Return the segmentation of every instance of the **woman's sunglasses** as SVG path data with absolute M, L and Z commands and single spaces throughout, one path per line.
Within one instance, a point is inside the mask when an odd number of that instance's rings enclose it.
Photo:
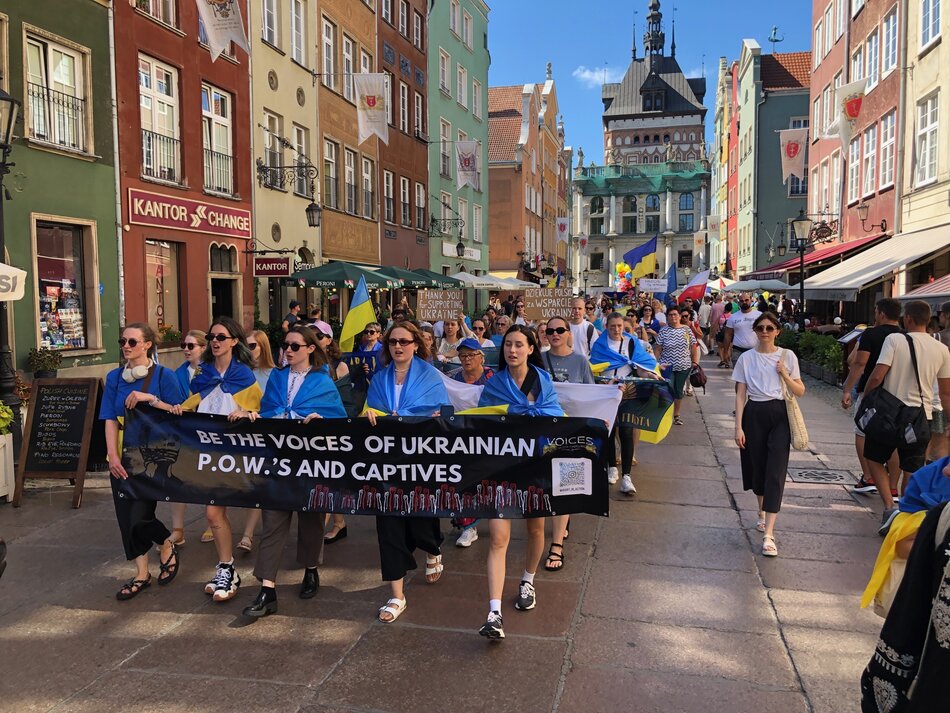
M 209 341 L 215 340 L 221 342 L 235 338 L 220 333 L 216 334 L 208 333 L 205 338 Z
M 389 346 L 396 346 L 407 347 L 415 343 L 414 339 L 394 338 L 390 338 L 388 341 Z
M 567 328 L 561 327 L 556 328 L 546 328 L 544 331 L 547 336 L 552 336 L 556 334 L 561 335 L 569 331 Z
M 317 341 L 324 339 L 332 339 L 332 337 L 331 336 L 321 332 L 317 332 L 316 337 Z
M 190 343 L 184 342 L 180 345 L 183 350 L 189 350 L 189 351 L 198 347 L 198 343 Z
M 290 350 L 296 352 L 303 348 L 307 346 L 307 345 L 299 343 L 293 343 L 283 342 L 282 347 L 284 351 Z
M 771 333 L 777 331 L 775 327 L 770 325 L 766 326 L 767 325 L 761 325 L 754 327 L 754 331 L 761 333 Z
M 478 327 L 480 326 L 473 326 L 472 329 L 472 331 L 476 331 L 476 332 L 485 330 L 485 328 L 484 326 Z
M 254 342 L 248 342 L 247 345 L 249 349 L 253 350 L 258 348 L 258 343 Z
M 130 348 L 133 348 L 140 344 L 144 344 L 145 343 L 133 338 L 127 339 L 123 337 L 117 340 L 119 346 L 122 347 L 126 346 L 127 343 Z
M 364 333 L 368 335 L 371 334 L 377 334 L 378 332 L 377 330 L 373 329 L 369 329 L 364 331 Z

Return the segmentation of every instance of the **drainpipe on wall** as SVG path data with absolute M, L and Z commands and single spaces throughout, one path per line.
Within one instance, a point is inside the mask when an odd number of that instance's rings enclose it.
M 124 231 L 122 217 L 121 177 L 120 170 L 118 127 L 116 67 L 114 20 L 114 5 L 110 2 L 108 9 L 111 98 L 111 112 L 113 124 L 112 128 L 116 215 L 115 224 L 117 235 L 118 299 L 118 313 L 121 327 L 126 321 L 125 293 L 124 288 Z
M 908 42 L 907 25 L 908 0 L 902 0 L 900 6 L 898 37 L 903 39 L 899 60 L 898 69 L 900 73 L 897 109 L 895 113 L 896 167 L 894 205 L 894 216 L 892 226 L 892 235 L 900 234 L 902 227 L 902 209 L 901 205 L 904 189 L 903 183 L 904 177 L 904 155 L 906 150 L 904 128 L 906 116 L 907 72 Z
M 753 247 L 752 252 L 752 272 L 757 269 L 758 236 L 757 221 L 759 213 L 758 200 L 759 170 L 759 153 L 760 135 L 761 131 L 760 122 L 760 108 L 767 102 L 768 94 L 767 90 L 762 90 L 762 99 L 756 104 L 755 113 L 755 126 L 753 152 L 753 164 L 755 168 L 756 180 L 753 181 L 752 210 Z

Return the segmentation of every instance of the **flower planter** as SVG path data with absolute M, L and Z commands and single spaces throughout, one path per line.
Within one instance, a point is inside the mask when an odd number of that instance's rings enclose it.
M 55 379 L 57 375 L 57 370 L 40 370 L 33 372 L 33 376 L 34 380 L 39 379 Z
M 822 370 L 822 377 L 825 382 L 826 383 L 833 386 L 838 386 L 838 381 L 837 374 L 835 371 L 824 368 Z
M 0 498 L 5 497 L 8 502 L 12 501 L 15 484 L 15 475 L 13 453 L 13 437 L 11 433 L 0 436 Z

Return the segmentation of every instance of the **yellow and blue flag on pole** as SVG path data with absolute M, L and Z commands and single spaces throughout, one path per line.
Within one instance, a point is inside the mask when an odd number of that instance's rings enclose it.
M 633 279 L 643 277 L 655 273 L 657 268 L 656 252 L 657 250 L 657 235 L 653 238 L 642 245 L 631 250 L 624 254 L 623 259 L 631 268 Z
M 372 306 L 366 285 L 365 277 L 361 277 L 353 296 L 350 307 L 343 324 L 339 341 L 342 352 L 353 352 L 355 337 L 363 332 L 367 324 L 377 321 L 376 316 Z

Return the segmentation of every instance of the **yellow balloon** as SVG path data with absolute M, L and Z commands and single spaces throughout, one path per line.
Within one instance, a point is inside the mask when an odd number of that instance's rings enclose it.
M 767 291 L 764 291 L 762 294 L 765 299 L 768 299 L 770 295 L 771 294 Z

